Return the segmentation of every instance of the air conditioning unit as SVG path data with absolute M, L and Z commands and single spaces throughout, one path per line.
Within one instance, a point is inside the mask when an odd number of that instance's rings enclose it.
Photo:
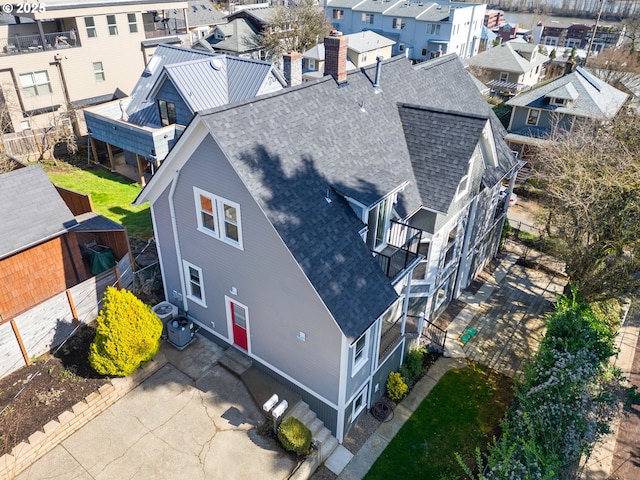
M 159 317 L 163 324 L 163 329 L 162 336 L 165 337 L 167 336 L 167 322 L 175 318 L 178 314 L 178 308 L 174 305 L 167 301 L 163 301 L 152 307 L 153 312 Z

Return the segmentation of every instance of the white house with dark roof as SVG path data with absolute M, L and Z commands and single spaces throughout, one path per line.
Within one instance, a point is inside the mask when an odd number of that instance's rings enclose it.
M 118 161 L 113 154 L 113 148 L 123 149 L 125 163 L 137 168 L 140 181 L 143 185 L 145 181 L 144 171 L 148 169 L 151 175 L 167 154 L 196 112 L 243 100 L 282 89 L 285 84 L 283 77 L 269 63 L 209 52 L 166 45 L 161 45 L 145 68 L 130 96 L 84 110 L 92 144 L 94 158 L 97 157 L 95 141 L 106 143 L 111 167 L 115 171 Z
M 467 64 L 475 69 L 476 75 L 493 91 L 509 95 L 514 95 L 522 91 L 530 89 L 544 78 L 545 63 L 549 62 L 549 58 L 538 50 L 538 45 L 528 43 L 522 39 L 518 38 L 489 49 L 467 60 Z
M 243 354 L 277 383 L 297 392 L 341 443 L 356 419 L 383 395 L 388 374 L 399 367 L 410 344 L 417 339 L 421 313 L 430 320 L 445 308 L 496 253 L 507 207 L 498 194 L 501 186 L 513 179 L 520 165 L 502 139 L 507 134 L 455 54 L 415 66 L 401 55 L 347 74 L 346 42 L 340 36 L 325 39 L 327 77 L 244 102 L 198 113 L 134 204 L 151 203 L 166 298 L 201 327 L 200 333 Z M 261 404 L 268 398 L 255 398 Z
M 484 16 L 486 8 L 486 4 L 439 1 L 409 2 L 403 0 L 325 0 L 325 12 L 336 29 L 346 34 L 356 33 L 365 30 L 371 30 L 384 35 L 396 41 L 392 55 L 404 54 L 416 63 L 450 53 L 455 53 L 462 58 L 468 58 L 478 53 L 481 39 Z
M 378 58 L 386 59 L 391 58 L 393 45 L 395 45 L 395 41 L 372 31 L 364 31 L 344 36 L 348 40 L 347 53 L 347 71 L 353 70 L 375 64 Z M 302 71 L 304 80 L 312 80 L 320 78 L 324 75 L 325 52 L 324 43 L 319 43 L 302 54 Z
M 507 102 L 512 109 L 507 138 L 510 144 L 521 150 L 523 145 L 536 144 L 548 137 L 556 129 L 569 132 L 579 123 L 587 121 L 607 121 L 613 119 L 627 102 L 628 95 L 594 76 L 579 66 L 576 70 L 541 86 L 516 96 Z

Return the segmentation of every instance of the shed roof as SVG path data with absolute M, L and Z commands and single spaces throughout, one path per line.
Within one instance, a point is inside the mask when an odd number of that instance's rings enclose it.
M 6 173 L 0 175 L 0 236 L 0 258 L 4 258 L 49 239 L 62 235 L 77 224 L 75 218 L 50 181 L 45 173 L 39 165 L 33 165 Z

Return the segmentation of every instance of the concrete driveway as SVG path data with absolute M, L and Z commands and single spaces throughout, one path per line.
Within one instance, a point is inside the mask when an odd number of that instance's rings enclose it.
M 295 466 L 293 460 L 282 452 L 275 441 L 257 434 L 255 427 L 263 417 L 241 380 L 216 363 L 224 349 L 201 337 L 182 352 L 164 343 L 159 354 L 165 356 L 168 362 L 139 386 L 64 441 L 18 476 L 17 480 L 60 479 L 102 479 L 107 480 L 142 479 L 245 479 L 250 478 L 285 479 Z

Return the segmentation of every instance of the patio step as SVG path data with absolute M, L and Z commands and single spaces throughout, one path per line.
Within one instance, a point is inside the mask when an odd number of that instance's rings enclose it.
M 218 361 L 222 365 L 237 376 L 243 376 L 241 375 L 253 365 L 252 361 L 249 357 L 232 347 L 230 347 L 223 354 Z
M 289 412 L 285 414 L 284 420 L 290 417 L 296 418 L 308 427 L 312 434 L 312 442 L 316 451 L 316 455 L 310 455 L 305 462 L 314 464 L 306 466 L 314 470 L 328 458 L 338 445 L 337 439 L 333 436 L 331 432 L 310 408 L 304 401 L 299 401 Z

